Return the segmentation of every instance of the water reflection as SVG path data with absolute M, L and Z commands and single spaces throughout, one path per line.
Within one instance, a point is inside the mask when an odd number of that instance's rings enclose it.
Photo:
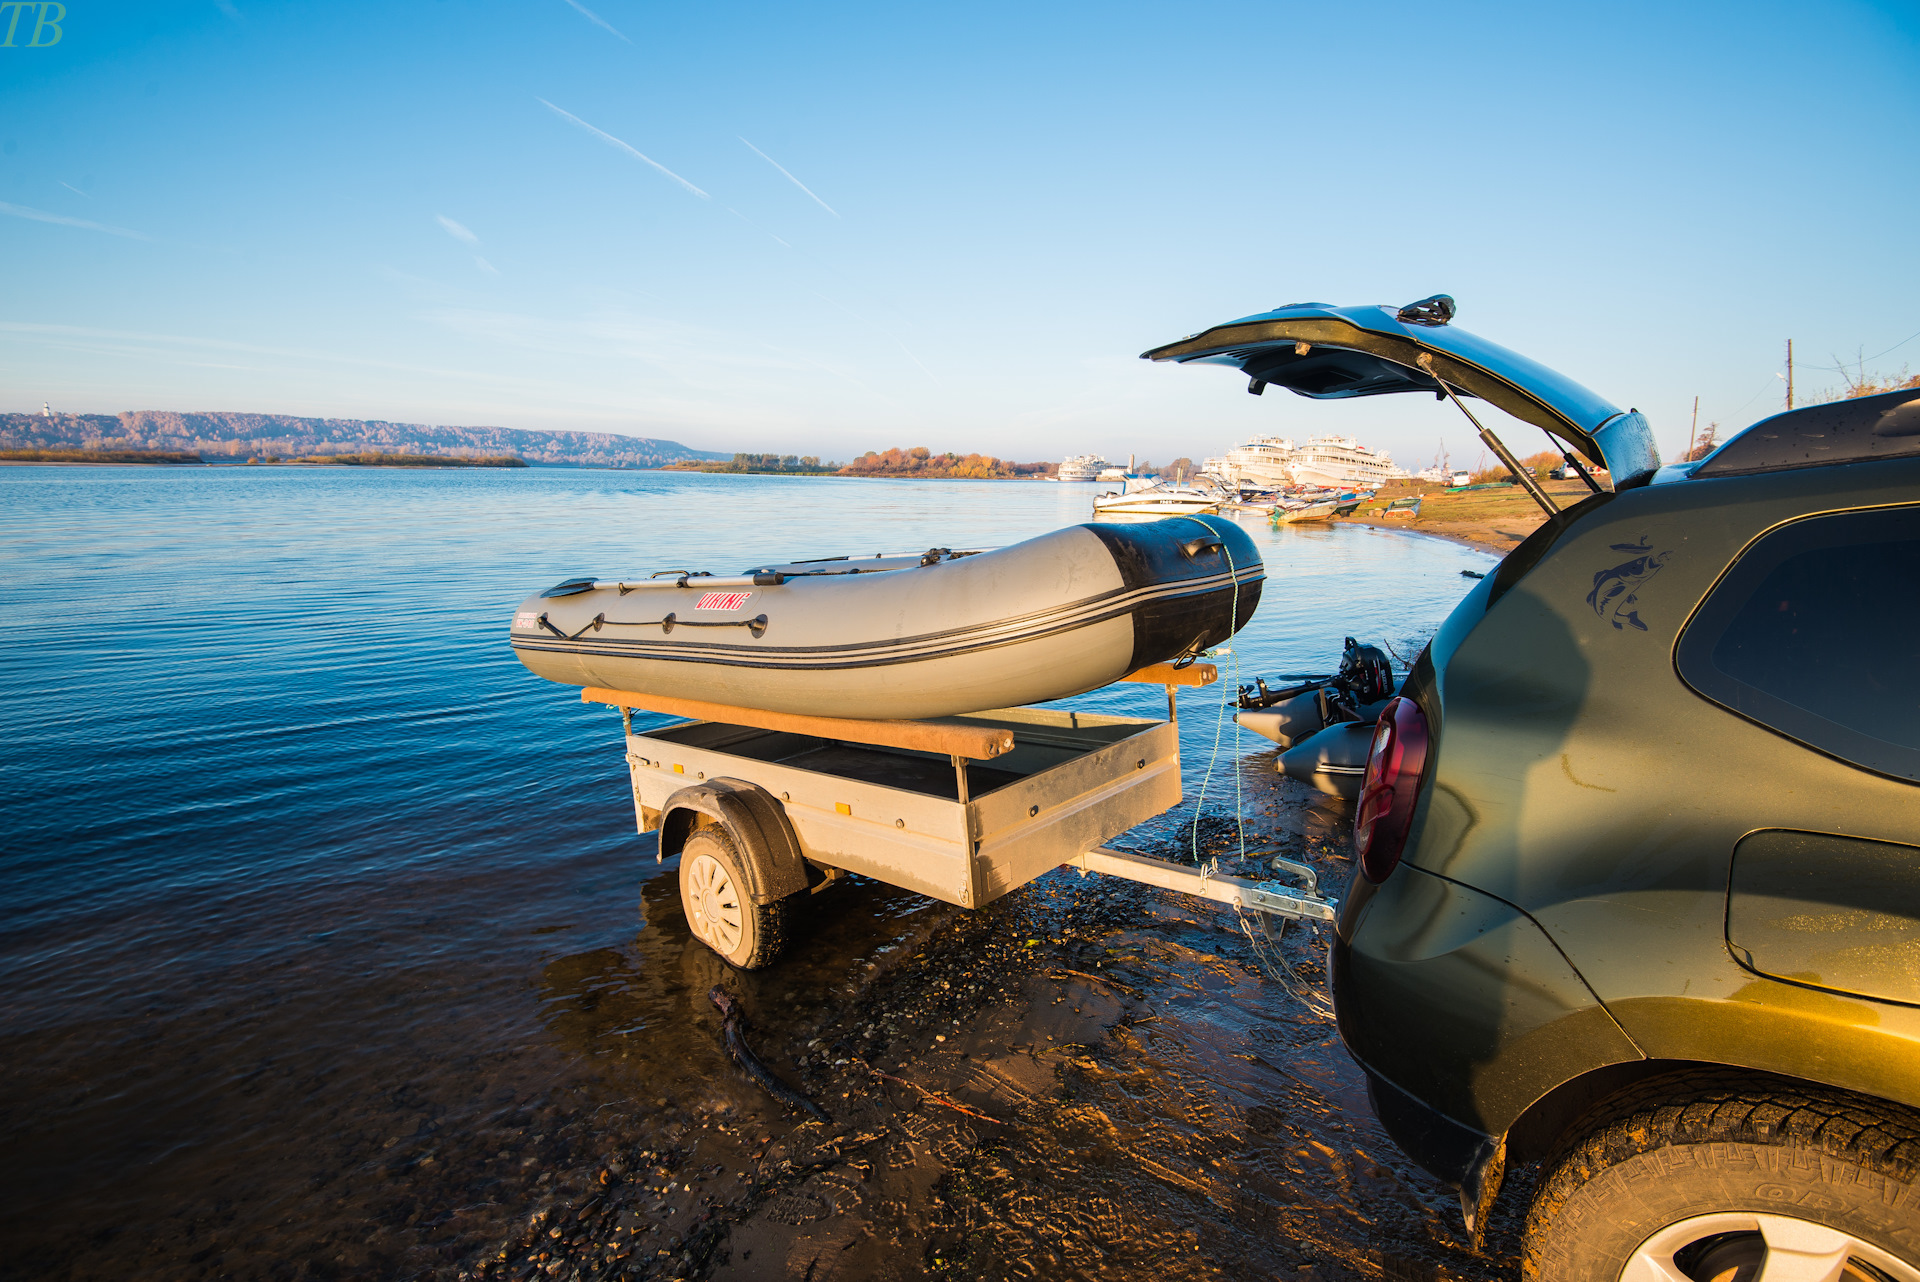
M 803 904 L 790 918 L 788 949 L 777 966 L 758 972 L 734 971 L 691 934 L 680 906 L 675 861 L 670 861 L 640 887 L 640 907 L 645 925 L 625 947 L 601 947 L 554 958 L 541 967 L 541 1019 L 563 1049 L 581 1060 L 600 1061 L 611 1089 L 687 1108 L 711 1108 L 722 1102 L 777 1118 L 781 1113 L 734 1074 L 720 1038 L 720 1019 L 707 994 L 721 984 L 740 999 L 767 1064 L 785 1077 L 795 1070 L 782 1048 L 804 1044 L 845 998 L 856 992 L 876 967 L 957 909 L 865 878 L 845 877 Z

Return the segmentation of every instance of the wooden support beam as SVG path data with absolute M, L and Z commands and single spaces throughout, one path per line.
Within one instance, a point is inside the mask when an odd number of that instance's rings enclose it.
M 582 701 L 694 719 L 871 745 L 931 752 L 945 756 L 982 760 L 994 758 L 1013 749 L 1014 733 L 1009 729 L 952 719 L 914 721 L 829 718 L 768 711 L 673 697 L 589 687 L 582 690 Z
M 989 760 L 1013 749 L 1013 730 L 970 723 L 960 719 L 900 720 L 859 720 L 774 712 L 682 698 L 592 687 L 583 689 L 581 700 L 675 716 L 871 745 L 923 751 L 975 760 Z M 1169 688 L 1206 686 L 1218 680 L 1216 665 L 1197 662 L 1180 668 L 1170 663 L 1154 664 L 1120 679 L 1126 682 L 1159 684 Z
M 1218 669 L 1214 664 L 1196 662 L 1184 667 L 1177 667 L 1171 663 L 1154 664 L 1123 677 L 1120 681 L 1191 687 L 1197 687 L 1213 684 L 1218 678 Z

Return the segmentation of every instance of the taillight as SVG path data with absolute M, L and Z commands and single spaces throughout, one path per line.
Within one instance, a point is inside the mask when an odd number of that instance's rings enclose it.
M 1396 696 L 1381 713 L 1375 732 L 1356 814 L 1354 830 L 1355 847 L 1363 875 L 1374 884 L 1384 882 L 1398 864 L 1408 833 L 1427 756 L 1428 738 L 1426 718 L 1414 700 Z

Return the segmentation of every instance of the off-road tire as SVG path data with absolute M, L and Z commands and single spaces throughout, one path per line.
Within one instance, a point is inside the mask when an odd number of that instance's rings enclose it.
M 1733 1071 L 1711 1070 L 1648 1081 L 1601 1104 L 1548 1161 L 1530 1211 L 1524 1239 L 1523 1276 L 1528 1282 L 1618 1282 L 1628 1261 L 1657 1231 L 1695 1217 L 1730 1211 L 1792 1217 L 1845 1233 L 1920 1271 L 1920 1113 L 1842 1092 L 1761 1082 Z
M 755 905 L 748 893 L 742 858 L 726 831 L 716 825 L 697 829 L 686 840 L 680 856 L 679 879 L 682 905 L 691 933 L 730 964 L 745 971 L 763 968 L 775 959 L 785 943 L 787 900 Z

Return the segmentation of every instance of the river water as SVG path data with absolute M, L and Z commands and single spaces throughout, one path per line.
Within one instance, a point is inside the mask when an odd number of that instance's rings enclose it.
M 765 1228 L 749 1191 L 697 1193 L 686 1174 L 708 1140 L 724 1173 L 797 1146 L 792 1123 L 727 1066 L 704 995 L 721 968 L 685 933 L 672 873 L 634 831 L 616 714 L 526 673 L 504 643 L 511 607 L 530 591 L 575 574 L 613 576 L 929 546 L 991 547 L 1086 519 L 1093 487 L 1020 482 L 894 482 L 575 470 L 455 471 L 0 467 L 0 622 L 13 645 L 1 670 L 0 875 L 0 1276 L 26 1278 L 405 1277 L 560 1270 L 523 1252 L 529 1218 L 625 1181 L 657 1202 L 645 1252 L 608 1249 L 583 1276 L 784 1276 L 803 1229 Z M 823 895 L 790 959 L 746 984 L 758 1034 L 773 1048 L 918 1019 L 883 983 L 1039 931 L 1057 968 L 1093 945 L 1139 966 L 1126 1001 L 1072 997 L 1104 1020 L 1082 1043 L 1134 1026 L 1163 986 L 1234 968 L 1189 958 L 1234 955 L 1153 892 L 1095 893 L 1054 875 L 972 916 L 870 883 Z M 1259 614 L 1233 645 L 1241 676 L 1331 669 L 1344 635 L 1389 642 L 1408 658 L 1492 558 L 1439 540 L 1350 526 L 1273 528 L 1249 520 L 1269 575 Z M 1192 1043 L 1219 1046 L 1286 1027 L 1314 1081 L 1317 1135 L 1368 1150 L 1408 1192 L 1405 1250 L 1382 1239 L 1372 1210 L 1346 1246 L 1337 1208 L 1298 1276 L 1398 1276 L 1381 1259 L 1452 1259 L 1404 1277 L 1473 1272 L 1418 1202 L 1442 1197 L 1393 1157 L 1355 1115 L 1352 1076 L 1326 1026 L 1298 1020 L 1290 999 L 1241 965 L 1232 1000 L 1191 1017 Z M 906 1277 L 928 1266 L 995 1277 L 1034 1257 L 986 1193 L 965 1194 L 957 1156 L 935 1177 L 870 1200 L 864 1232 L 904 1243 L 871 1257 Z M 1230 821 L 1235 798 L 1311 843 L 1340 817 L 1272 785 L 1272 744 L 1219 726 L 1217 688 L 1181 696 L 1188 805 L 1217 756 L 1207 810 Z M 1008 963 L 951 1028 L 991 1051 L 993 1018 L 1021 1019 L 1038 971 Z M 1065 1246 L 1055 1276 L 1171 1276 L 1164 1253 L 1077 1258 Z M 778 1063 L 855 1108 L 866 1096 L 824 1073 L 845 1066 L 797 1049 Z M 1164 712 L 1159 688 L 1118 686 L 1073 704 L 1149 716 Z M 874 1097 L 872 1125 L 910 1148 L 910 1105 Z M 1276 1206 L 1309 1197 L 1308 1176 L 1273 1167 Z M 1246 1082 L 1243 1115 L 1278 1106 L 1281 1088 Z M 1217 1234 L 1194 1239 L 1194 1261 L 1227 1261 Z M 973 993 L 985 966 L 938 981 Z M 887 1230 L 874 1206 L 904 1207 Z M 1079 1178 L 1057 1157 L 1052 1181 Z

